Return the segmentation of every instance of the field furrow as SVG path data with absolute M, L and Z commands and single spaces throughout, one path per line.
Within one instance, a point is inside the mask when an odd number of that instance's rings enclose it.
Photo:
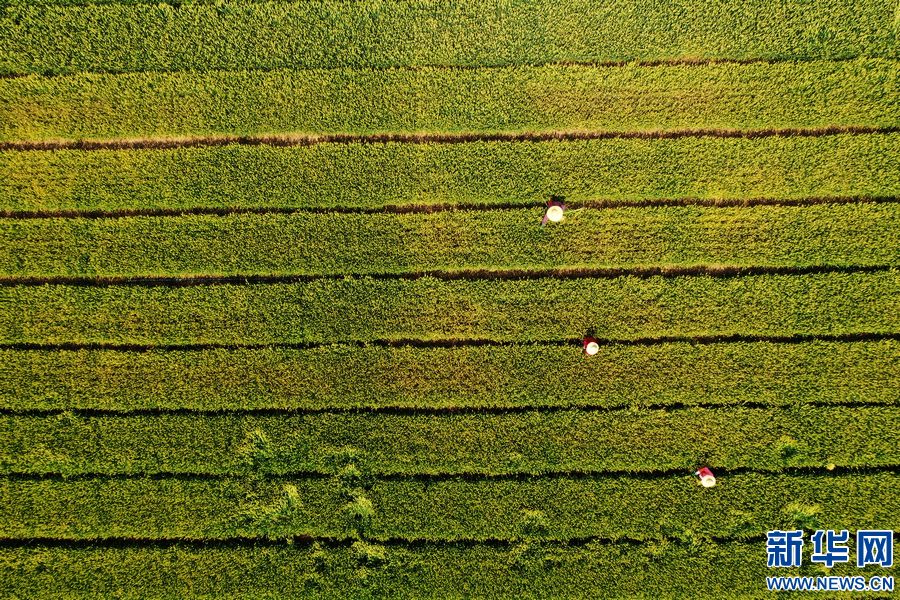
M 73 150 L 83 151 L 114 150 L 158 150 L 192 148 L 211 148 L 234 145 L 246 146 L 303 147 L 326 144 L 349 144 L 366 145 L 394 143 L 416 145 L 439 144 L 460 144 L 478 142 L 558 142 L 635 139 L 658 140 L 693 138 L 757 139 L 772 137 L 824 137 L 838 135 L 894 134 L 900 132 L 900 126 L 872 126 L 829 125 L 824 127 L 745 129 L 723 128 L 698 128 L 663 130 L 610 131 L 605 130 L 494 132 L 395 133 L 350 134 L 346 133 L 318 134 L 294 133 L 279 133 L 245 136 L 225 134 L 155 138 L 71 139 L 8 141 L 0 142 L 0 151 L 50 151 Z
M 856 407 L 738 408 L 600 412 L 575 411 L 451 414 L 330 413 L 285 415 L 209 414 L 174 414 L 127 416 L 0 416 L 0 472 L 66 474 L 246 474 L 337 473 L 342 456 L 350 457 L 359 472 L 379 475 L 548 473 L 555 472 L 629 472 L 690 471 L 703 464 L 726 469 L 780 470 L 791 466 L 836 467 L 900 466 L 900 407 Z
M 569 540 L 590 537 L 648 540 L 670 537 L 755 537 L 775 528 L 896 529 L 900 505 L 900 479 L 895 472 L 815 475 L 734 474 L 724 478 L 715 489 L 702 489 L 694 476 L 628 477 L 544 477 L 520 479 L 368 480 L 358 472 L 348 452 L 340 475 L 332 478 L 297 479 L 281 482 L 257 479 L 96 479 L 80 480 L 3 478 L 0 482 L 0 537 L 10 539 L 43 538 L 77 539 L 124 538 L 154 539 L 310 536 L 349 539 L 362 535 L 369 540 L 512 540 L 530 538 Z
M 118 343 L 131 344 L 255 344 L 421 339 L 483 339 L 503 341 L 540 341 L 577 338 L 591 331 L 599 338 L 624 340 L 671 336 L 790 335 L 820 335 L 858 333 L 894 333 L 900 300 L 900 271 L 880 270 L 792 275 L 641 277 L 501 280 L 481 279 L 471 280 L 350 278 L 292 283 L 174 287 L 36 285 L 0 287 L 0 344 Z
M 820 265 L 845 266 L 900 264 L 899 249 L 883 242 L 900 231 L 900 203 L 861 203 L 837 205 L 729 207 L 723 208 L 697 206 L 569 210 L 563 224 L 540 228 L 541 208 L 491 211 L 448 211 L 431 214 L 318 214 L 314 213 L 206 215 L 104 219 L 64 219 L 0 220 L 0 277 L 144 277 L 187 276 L 388 274 L 462 270 L 586 268 L 618 269 L 716 267 L 810 267 Z
M 188 136 L 298 134 L 466 133 L 591 131 L 610 132 L 660 132 L 676 130 L 739 130 L 812 128 L 839 126 L 892 127 L 900 125 L 900 72 L 897 61 L 864 59 L 834 62 L 723 64 L 612 68 L 573 65 L 479 70 L 356 70 L 132 74 L 0 79 L 0 141 L 155 139 Z
M 616 0 L 599 5 L 591 0 L 573 0 L 564 4 L 547 0 L 498 3 L 468 0 L 451 4 L 434 0 L 385 3 L 374 0 L 351 2 L 329 0 L 318 2 L 142 4 L 67 6 L 8 4 L 0 15 L 0 37 L 6 42 L 0 54 L 0 74 L 198 70 L 447 65 L 472 66 L 582 61 L 595 62 L 697 58 L 772 59 L 845 58 L 859 56 L 897 57 L 894 6 L 881 0 L 832 0 L 810 4 L 788 3 L 776 6 L 765 0 L 716 0 L 700 4 L 687 0 L 659 3 L 649 7 L 632 0 Z
M 648 202 L 686 198 L 738 201 L 759 198 L 796 200 L 827 197 L 900 197 L 900 155 L 895 151 L 900 133 L 810 137 L 627 139 L 527 142 L 477 142 L 453 144 L 320 144 L 306 147 L 230 146 L 144 150 L 0 152 L 0 209 L 9 212 L 73 211 L 186 210 L 201 208 L 346 208 L 375 209 L 391 206 L 466 205 L 536 206 L 552 195 L 564 196 L 569 201 L 621 201 Z

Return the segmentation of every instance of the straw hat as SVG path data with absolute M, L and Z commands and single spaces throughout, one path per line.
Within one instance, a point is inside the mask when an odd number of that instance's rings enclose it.
M 716 479 L 712 471 L 708 467 L 704 467 L 700 469 L 695 473 L 700 477 L 700 482 L 703 487 L 708 488 L 714 487 L 716 484 Z
M 553 205 L 548 208 L 546 212 L 546 216 L 549 221 L 554 222 L 560 222 L 563 220 L 564 212 L 562 207 L 558 205 Z
M 710 488 L 716 486 L 716 478 L 712 475 L 704 475 L 700 481 L 702 486 L 706 488 Z

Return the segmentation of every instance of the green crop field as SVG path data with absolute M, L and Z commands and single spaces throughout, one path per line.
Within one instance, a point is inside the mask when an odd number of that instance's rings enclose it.
M 881 530 L 900 552 L 900 2 L 888 0 L 0 0 L 0 598 L 507 599 L 887 597 L 900 568 L 877 553 L 864 563 L 860 530 Z M 774 575 L 822 585 L 863 581 L 867 590 L 776 593 L 767 586 Z M 772 567 L 773 530 L 797 532 L 805 542 L 798 562 Z M 829 530 L 849 532 L 847 560 L 816 538 Z M 544 223 L 549 202 L 565 203 L 562 221 Z M 712 468 L 717 485 L 702 487 L 697 470 Z

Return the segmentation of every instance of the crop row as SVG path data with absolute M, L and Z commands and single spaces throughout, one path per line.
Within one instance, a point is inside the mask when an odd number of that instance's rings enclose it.
M 146 138 L 173 136 L 350 133 L 546 132 L 559 130 L 626 132 L 689 129 L 780 129 L 838 126 L 894 127 L 900 99 L 900 71 L 894 61 L 872 59 L 836 62 L 722 64 L 616 68 L 577 66 L 514 67 L 484 70 L 470 69 L 288 71 L 143 74 L 0 79 L 0 141 L 71 139 Z
M 362 67 L 535 64 L 557 61 L 586 61 L 661 60 L 686 58 L 775 59 L 844 58 L 858 56 L 897 57 L 893 5 L 881 0 L 830 0 L 811 4 L 792 0 L 775 7 L 766 0 L 712 0 L 701 5 L 685 0 L 647 5 L 633 0 L 616 0 L 598 5 L 590 0 L 573 0 L 562 5 L 551 0 L 492 3 L 469 0 L 450 4 L 440 1 L 394 2 L 329 0 L 313 2 L 273 3 L 207 3 L 72 6 L 8 5 L 0 15 L 0 38 L 6 42 L 0 55 L 0 73 L 45 73 L 298 68 L 350 66 Z
M 437 544 L 383 545 L 369 543 L 226 547 L 179 545 L 168 547 L 89 547 L 85 548 L 31 547 L 0 549 L 0 566 L 6 575 L 0 581 L 0 594 L 33 598 L 56 598 L 89 590 L 92 594 L 139 599 L 155 596 L 178 598 L 208 597 L 223 598 L 368 598 L 401 597 L 432 599 L 466 596 L 490 599 L 546 599 L 548 589 L 561 598 L 685 597 L 719 599 L 738 594 L 764 598 L 766 577 L 775 574 L 766 565 L 764 541 L 687 544 L 659 542 L 636 545 L 591 543 L 574 545 L 543 543 L 452 545 Z M 895 575 L 898 567 L 857 569 L 854 564 L 837 563 L 829 575 Z M 778 575 L 797 575 L 797 569 L 779 569 Z
M 645 346 L 605 345 L 587 361 L 578 346 L 526 345 L 446 348 L 325 346 L 307 349 L 280 348 L 129 352 L 102 350 L 0 350 L 0 404 L 10 410 L 93 409 L 119 411 L 150 409 L 226 410 L 283 409 L 311 410 L 361 408 L 472 408 L 591 407 L 766 404 L 776 406 L 811 402 L 825 404 L 859 403 L 890 404 L 896 400 L 896 382 L 890 377 L 900 362 L 900 341 L 885 340 L 868 342 L 736 343 L 697 344 L 676 342 Z
M 271 274 L 292 275 L 385 274 L 469 269 L 632 268 L 688 268 L 700 265 L 755 267 L 781 267 L 885 265 L 898 262 L 896 248 L 900 243 L 900 203 L 710 208 L 698 206 L 569 210 L 563 223 L 542 228 L 540 208 L 493 211 L 449 211 L 430 214 L 356 214 L 328 213 L 200 215 L 106 219 L 64 219 L 0 220 L 0 276 L 58 277 L 62 276 L 105 277 Z
M 379 474 L 485 474 L 618 471 L 645 472 L 677 470 L 688 472 L 703 464 L 730 469 L 779 470 L 787 466 L 875 467 L 900 465 L 900 433 L 894 425 L 900 420 L 900 407 L 809 407 L 784 409 L 738 408 L 600 412 L 580 411 L 454 414 L 333 413 L 263 416 L 254 415 L 52 416 L 0 416 L 0 471 L 17 473 L 86 474 L 146 474 L 335 473 L 341 456 L 350 457 L 361 472 Z
M 477 142 L 458 144 L 320 144 L 308 147 L 237 146 L 146 150 L 0 152 L 0 209 L 14 211 L 190 209 L 201 207 L 378 207 L 415 204 L 513 204 L 534 206 L 553 193 L 570 201 L 603 200 L 651 201 L 660 199 L 689 198 L 739 200 L 751 198 L 796 199 L 839 196 L 900 196 L 900 133 L 811 137 L 635 139 L 529 142 Z
M 3 0 L 2 6 L 81 6 L 97 4 L 122 5 L 160 4 L 152 0 Z M 192 0 L 178 1 L 172 0 L 166 3 L 171 5 L 175 10 L 183 4 L 215 4 L 218 0 Z M 273 3 L 281 2 L 286 3 L 297 2 L 303 0 L 230 0 L 236 4 Z
M 895 528 L 900 508 L 900 479 L 893 473 L 818 475 L 733 474 L 723 478 L 715 488 L 703 489 L 693 475 L 652 478 L 616 477 L 548 477 L 521 479 L 364 480 L 350 458 L 339 477 L 300 479 L 279 482 L 262 479 L 147 479 L 28 480 L 0 479 L 0 536 L 10 539 L 37 538 L 80 539 L 115 538 L 170 539 L 309 536 L 347 539 L 359 536 L 375 540 L 513 540 L 530 538 L 568 540 L 590 537 L 648 540 L 664 538 L 755 537 L 778 528 Z
M 601 338 L 626 340 L 675 336 L 773 336 L 895 332 L 900 284 L 900 270 L 869 272 L 836 272 L 801 275 L 775 275 L 648 277 L 625 276 L 606 279 L 569 279 L 547 278 L 516 280 L 373 279 L 368 277 L 257 285 L 230 284 L 177 287 L 44 285 L 0 287 L 0 344 L 231 344 L 326 343 L 338 341 L 476 339 L 503 341 L 544 341 L 576 338 L 590 332 Z

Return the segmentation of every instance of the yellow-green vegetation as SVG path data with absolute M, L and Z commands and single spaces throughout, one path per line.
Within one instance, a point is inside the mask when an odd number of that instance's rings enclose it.
M 900 196 L 900 132 L 816 137 L 721 138 L 712 136 L 675 139 L 614 139 L 532 142 L 477 141 L 455 144 L 320 144 L 308 147 L 244 146 L 207 147 L 141 150 L 0 152 L 0 198 L 5 211 L 106 211 L 303 208 L 308 209 L 357 208 L 375 210 L 386 206 L 433 205 L 538 206 L 551 194 L 565 197 L 568 202 L 631 201 L 641 203 L 686 198 L 740 202 L 751 199 L 800 200 L 837 197 L 894 198 Z
M 0 596 L 15 598 L 413 598 L 546 599 L 766 597 L 766 576 L 827 573 L 809 560 L 809 536 L 801 568 L 767 569 L 766 532 L 776 529 L 900 529 L 900 73 L 897 4 L 881 0 L 677 0 L 661 2 L 571 0 L 0 0 Z M 897 567 L 859 569 L 838 563 L 828 575 L 895 575 Z M 566 203 L 563 222 L 541 224 L 550 199 Z M 703 489 L 694 472 L 707 465 L 718 485 Z M 597 354 L 583 351 L 584 336 L 596 337 Z
M 900 228 L 900 203 L 854 205 L 760 206 L 745 208 L 672 207 L 599 209 L 586 208 L 569 211 L 564 223 L 552 228 L 537 228 L 543 211 L 539 208 L 490 211 L 447 211 L 431 214 L 333 214 L 202 215 L 105 219 L 38 219 L 0 221 L 0 276 L 123 278 L 181 276 L 400 274 L 439 271 L 464 273 L 471 270 L 612 269 L 687 269 L 709 265 L 728 267 L 790 267 L 890 265 L 898 251 L 880 242 Z
M 773 4 L 766 0 L 678 0 L 647 5 L 630 0 L 616 0 L 599 5 L 592 0 L 551 1 L 518 0 L 496 1 L 394 0 L 259 2 L 236 0 L 215 2 L 151 3 L 22 2 L 6 0 L 0 20 L 0 38 L 7 40 L 0 54 L 0 73 L 67 73 L 85 70 L 106 72 L 339 67 L 476 66 L 582 61 L 592 62 L 710 58 L 749 59 L 840 59 L 858 56 L 898 57 L 893 5 L 882 0 L 832 0 Z
M 657 66 L 617 68 L 590 66 L 524 66 L 485 70 L 473 69 L 278 71 L 125 74 L 100 76 L 92 74 L 50 78 L 35 76 L 0 80 L 0 141 L 53 139 L 134 138 L 187 135 L 348 134 L 403 133 L 594 131 L 625 132 L 694 129 L 766 129 L 777 123 L 779 128 L 808 128 L 842 126 L 891 127 L 900 108 L 900 74 L 892 60 L 866 60 Z
M 469 541 L 543 539 L 562 541 L 590 538 L 638 540 L 736 538 L 759 538 L 770 528 L 792 528 L 805 516 L 795 511 L 796 504 L 817 506 L 814 526 L 831 529 L 891 528 L 900 509 L 900 479 L 893 473 L 816 475 L 735 473 L 713 491 L 701 494 L 692 475 L 643 477 L 562 475 L 537 478 L 438 478 L 371 479 L 364 488 L 351 495 L 338 478 L 310 477 L 285 482 L 224 478 L 97 478 L 68 480 L 11 478 L 0 482 L 5 501 L 0 509 L 0 534 L 7 539 L 50 538 L 65 540 L 94 540 L 99 538 L 218 539 L 308 536 L 345 540 L 362 536 L 372 540 Z M 541 511 L 542 528 L 533 528 L 536 510 Z
M 651 345 L 605 345 L 588 361 L 574 343 L 440 347 L 331 345 L 307 349 L 278 347 L 244 348 L 152 349 L 129 352 L 116 349 L 0 349 L 0 397 L 4 406 L 17 411 L 79 410 L 123 412 L 165 410 L 228 411 L 316 411 L 361 408 L 454 409 L 582 407 L 595 408 L 762 404 L 780 406 L 809 403 L 830 404 L 862 403 L 891 405 L 896 401 L 896 387 L 890 374 L 897 368 L 900 342 L 889 338 L 877 341 L 811 341 L 790 343 L 754 340 L 722 343 L 670 342 Z
M 133 286 L 25 285 L 0 287 L 0 344 L 54 344 L 79 343 L 139 345 L 325 343 L 338 341 L 409 340 L 483 340 L 520 343 L 572 339 L 590 331 L 607 340 L 640 340 L 671 337 L 836 335 L 892 333 L 900 305 L 900 269 L 775 275 L 642 277 L 501 279 L 438 279 L 430 276 L 411 279 L 344 278 L 285 283 L 166 286 Z
M 10 575 L 0 580 L 0 591 L 37 597 L 65 594 L 85 587 L 84 573 L 101 574 L 90 579 L 91 591 L 126 598 L 144 598 L 143 591 L 149 589 L 165 597 L 221 596 L 224 589 L 256 598 L 306 597 L 344 599 L 350 597 L 392 597 L 399 589 L 416 598 L 447 598 L 463 589 L 477 597 L 526 598 L 544 600 L 548 589 L 565 598 L 632 597 L 642 595 L 657 597 L 680 596 L 717 600 L 726 597 L 760 595 L 758 582 L 771 573 L 760 556 L 758 539 L 710 544 L 696 541 L 690 545 L 666 541 L 641 544 L 604 542 L 556 543 L 535 540 L 510 543 L 467 544 L 433 543 L 374 545 L 387 559 L 373 565 L 356 544 L 334 543 L 288 546 L 282 544 L 237 546 L 185 543 L 156 545 L 145 542 L 104 547 L 90 544 L 55 547 L 26 546 L 0 551 L 0 563 Z M 854 565 L 837 563 L 831 575 L 879 575 L 885 570 L 874 567 L 856 569 Z M 797 575 L 798 569 L 783 569 L 785 574 Z M 729 578 L 716 577 L 724 570 Z
M 149 474 L 336 474 L 336 457 L 352 448 L 354 469 L 379 475 L 518 474 L 689 471 L 700 462 L 712 462 L 721 468 L 778 471 L 787 467 L 868 467 L 896 465 L 900 454 L 900 433 L 893 425 L 900 416 L 898 407 L 809 406 L 797 408 L 695 408 L 675 410 L 607 411 L 586 410 L 483 412 L 456 415 L 452 411 L 420 414 L 367 413 L 155 414 L 0 416 L 0 472 L 20 473 L 132 475 Z M 857 430 L 884 431 L 882 436 L 860 437 Z M 825 438 L 819 432 L 830 427 L 835 433 Z M 158 449 L 150 456 L 147 447 Z

